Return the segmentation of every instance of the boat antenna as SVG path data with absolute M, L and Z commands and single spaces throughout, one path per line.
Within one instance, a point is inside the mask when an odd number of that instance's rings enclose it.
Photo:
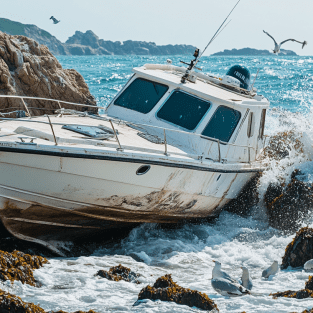
M 250 89 L 250 92 L 253 92 L 253 89 L 256 79 L 258 76 L 260 69 L 259 67 L 256 74 L 256 75 Z
M 199 61 L 206 50 L 213 41 L 219 34 L 219 32 L 229 17 L 241 0 L 238 0 L 238 1 L 226 18 L 220 26 L 207 45 L 204 49 L 201 54 L 200 53 L 200 50 L 197 48 L 195 51 L 194 55 L 195 59 L 191 61 L 188 67 L 184 76 L 182 77 L 181 82 L 184 83 L 185 83 L 189 75 L 192 70 L 196 65 Z M 199 57 L 199 53 L 201 55 Z

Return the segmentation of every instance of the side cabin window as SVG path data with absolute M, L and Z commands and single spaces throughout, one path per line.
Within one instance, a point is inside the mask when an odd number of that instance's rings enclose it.
M 255 121 L 253 112 L 250 112 L 248 120 L 247 134 L 248 138 L 252 137 L 254 135 Z
M 181 91 L 174 91 L 165 103 L 157 113 L 157 117 L 168 122 L 189 130 L 194 130 L 197 126 L 210 107 L 211 105 L 209 102 L 205 101 Z
M 259 135 L 259 139 L 263 139 L 264 133 L 265 122 L 266 114 L 266 109 L 262 109 L 261 117 L 260 122 Z
M 219 106 L 211 118 L 209 122 L 203 131 L 202 135 L 216 139 L 225 142 L 229 141 L 235 129 L 236 128 L 241 117 L 241 113 L 239 111 L 223 106 Z
M 151 111 L 167 91 L 169 87 L 168 86 L 141 78 L 137 78 L 125 89 L 117 99 L 114 104 L 119 106 L 145 114 Z

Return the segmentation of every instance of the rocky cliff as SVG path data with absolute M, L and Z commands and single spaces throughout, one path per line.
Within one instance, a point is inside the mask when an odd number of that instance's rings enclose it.
M 196 47 L 189 45 L 167 45 L 159 46 L 152 42 L 136 41 L 129 40 L 124 42 L 116 41 L 105 41 L 89 30 L 84 33 L 78 31 L 64 43 L 63 43 L 46 31 L 41 29 L 34 25 L 24 24 L 12 21 L 8 19 L 0 18 L 0 31 L 4 32 L 11 35 L 23 35 L 36 40 L 39 44 L 47 46 L 52 53 L 56 55 L 163 55 L 192 54 L 196 48 Z
M 96 105 L 96 101 L 89 91 L 88 87 L 83 78 L 76 70 L 70 69 L 64 69 L 46 46 L 40 45 L 34 40 L 24 36 L 11 36 L 0 31 L 0 94 L 5 95 L 19 95 L 47 98 L 83 104 Z M 25 100 L 31 114 L 36 115 L 51 113 L 58 108 L 57 103 L 37 100 Z M 16 110 L 24 110 L 23 104 L 20 99 L 8 98 L 3 98 L 0 102 L 0 113 Z M 66 105 L 61 105 L 64 107 L 78 110 L 79 107 Z M 95 109 L 88 108 L 93 111 Z M 86 111 L 86 108 L 81 109 Z
M 40 44 L 47 46 L 52 53 L 56 55 L 62 55 L 66 54 L 64 44 L 55 37 L 48 32 L 40 28 L 35 25 L 28 24 L 24 24 L 7 19 L 3 18 L 0 18 L 0 31 L 12 35 L 19 35 L 26 36 L 35 40 Z
M 269 50 L 261 50 L 250 48 L 244 48 L 242 49 L 235 49 L 229 50 L 225 49 L 224 51 L 212 54 L 212 56 L 266 56 L 273 55 L 273 53 Z M 297 55 L 296 53 L 290 50 L 287 50 L 281 49 L 281 51 L 279 55 L 284 55 L 293 56 Z
M 195 51 L 196 47 L 189 45 L 169 45 L 157 46 L 154 42 L 134 41 L 130 40 L 122 42 L 118 41 L 107 41 L 100 39 L 95 33 L 89 30 L 84 33 L 76 31 L 74 35 L 67 40 L 65 46 L 67 50 L 68 54 L 82 55 L 86 54 L 91 55 L 102 55 L 100 54 L 109 55 L 168 55 L 187 54 L 191 54 Z

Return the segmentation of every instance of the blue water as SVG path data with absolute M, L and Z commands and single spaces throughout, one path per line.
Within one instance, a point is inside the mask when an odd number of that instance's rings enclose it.
M 237 64 L 242 64 L 249 68 L 253 79 L 259 67 L 260 72 L 255 84 L 259 92 L 269 99 L 271 103 L 271 107 L 278 107 L 289 110 L 292 112 L 308 112 L 313 100 L 313 57 L 287 56 L 273 56 L 264 57 L 203 57 L 199 65 L 203 70 L 203 72 L 219 76 L 223 76 L 232 65 Z M 180 60 L 189 61 L 191 58 L 185 55 L 183 56 L 59 56 L 58 59 L 64 68 L 73 68 L 82 74 L 89 87 L 91 92 L 97 99 L 98 105 L 103 106 L 107 105 L 114 96 L 122 87 L 131 76 L 131 71 L 133 67 L 141 66 L 146 63 L 158 63 L 165 64 L 168 57 L 172 60 L 174 65 L 181 66 Z

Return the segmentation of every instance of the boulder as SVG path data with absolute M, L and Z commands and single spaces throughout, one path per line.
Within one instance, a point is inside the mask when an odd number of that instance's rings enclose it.
M 99 270 L 96 274 L 96 276 L 100 276 L 100 277 L 115 281 L 118 281 L 123 280 L 129 282 L 133 282 L 137 284 L 141 284 L 140 283 L 137 279 L 141 275 L 131 271 L 131 269 L 123 266 L 120 263 L 118 266 L 112 267 L 111 267 L 109 271 L 101 270 Z
M 286 186 L 283 184 L 270 184 L 264 196 L 270 226 L 284 231 L 288 233 L 294 231 L 300 227 L 302 223 L 310 213 L 313 207 L 313 189 L 310 185 L 305 183 L 297 178 L 297 175 L 301 174 L 299 170 L 295 170 L 291 175 L 291 182 Z
M 28 284 L 34 286 L 40 285 L 36 281 L 33 275 L 33 269 L 37 269 L 41 267 L 49 261 L 45 258 L 40 256 L 25 254 L 19 251 L 14 251 L 10 253 L 4 251 L 0 251 L 0 279 L 3 281 L 9 280 L 12 282 L 16 280 L 20 281 L 24 284 Z
M 258 204 L 259 200 L 258 187 L 259 179 L 261 175 L 261 173 L 257 173 L 257 175 L 248 182 L 244 187 L 236 198 L 229 201 L 223 208 L 223 209 L 236 214 L 246 216 L 250 213 L 250 211 L 253 206 Z
M 313 298 L 313 276 L 310 276 L 308 280 L 305 284 L 305 289 L 302 289 L 298 291 L 294 291 L 290 290 L 283 292 L 279 292 L 271 294 L 269 295 L 273 296 L 274 299 L 277 299 L 279 297 L 293 298 L 300 299 L 309 298 Z
M 76 103 L 90 105 L 96 105 L 95 98 L 91 95 L 87 85 L 81 75 L 75 69 L 64 69 L 46 46 L 40 45 L 34 40 L 24 36 L 12 36 L 0 31 L 0 95 L 11 95 L 47 98 Z M 59 108 L 58 103 L 39 100 L 24 100 L 29 109 L 31 115 L 51 114 Z M 21 99 L 5 98 L 1 100 L 0 109 L 2 113 L 18 110 L 26 110 Z M 62 107 L 83 111 L 89 110 L 96 113 L 96 109 L 92 108 L 68 105 L 61 103 Z
M 46 311 L 37 305 L 33 304 L 34 303 L 25 302 L 19 297 L 11 294 L 0 289 L 0 312 L 3 313 L 47 313 Z M 89 312 L 77 311 L 73 313 L 96 313 L 95 311 L 91 310 L 87 311 Z M 60 310 L 58 311 L 49 311 L 49 313 L 67 313 L 67 312 Z
M 166 275 L 157 279 L 153 286 L 148 285 L 140 291 L 137 301 L 145 299 L 158 300 L 175 302 L 175 303 L 210 311 L 219 312 L 217 307 L 213 300 L 210 299 L 207 295 L 196 290 L 192 290 L 181 287 L 177 283 L 172 281 L 171 275 Z
M 285 270 L 288 266 L 295 267 L 302 267 L 308 260 L 313 259 L 313 229 L 308 227 L 304 227 L 299 230 L 296 234 L 295 238 L 286 246 L 285 253 L 283 257 L 281 268 Z

